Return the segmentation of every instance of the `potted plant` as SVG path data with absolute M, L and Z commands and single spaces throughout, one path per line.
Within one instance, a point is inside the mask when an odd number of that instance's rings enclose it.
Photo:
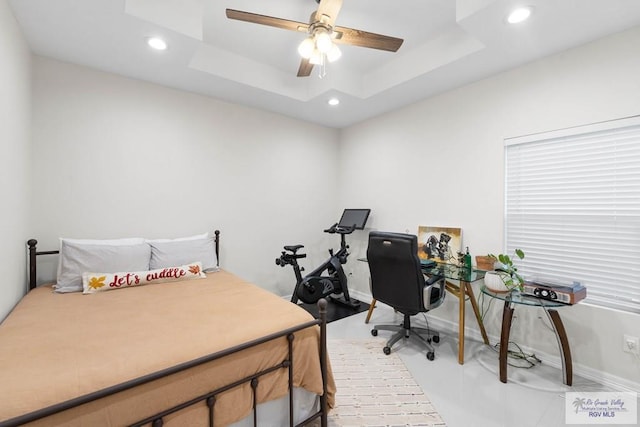
M 496 255 L 488 254 L 494 261 L 494 271 L 488 271 L 485 275 L 484 281 L 487 288 L 494 292 L 510 292 L 516 289 L 523 292 L 523 287 L 524 279 L 518 272 L 518 270 L 514 263 L 514 258 L 524 259 L 525 255 L 521 249 L 515 249 L 513 257 L 506 254 L 500 254 Z

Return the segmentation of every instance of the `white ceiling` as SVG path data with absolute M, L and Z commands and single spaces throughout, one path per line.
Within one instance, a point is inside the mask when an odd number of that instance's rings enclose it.
M 345 0 L 335 25 L 403 38 L 405 44 L 395 53 L 340 44 L 343 58 L 327 66 L 327 76 L 319 79 L 316 67 L 309 78 L 295 77 L 300 60 L 296 48 L 306 34 L 276 28 L 226 19 L 225 9 L 230 8 L 307 23 L 317 5 L 314 0 L 11 0 L 11 6 L 34 53 L 119 74 L 266 110 L 331 127 L 342 128 L 425 98 L 551 54 L 565 50 L 640 24 L 640 0 L 432 0 Z M 522 4 L 534 6 L 534 12 L 530 20 L 518 25 L 508 25 L 504 18 L 513 7 Z M 170 47 L 164 52 L 152 51 L 145 43 L 149 36 L 162 36 Z M 338 107 L 328 106 L 327 99 L 336 96 L 342 101 Z

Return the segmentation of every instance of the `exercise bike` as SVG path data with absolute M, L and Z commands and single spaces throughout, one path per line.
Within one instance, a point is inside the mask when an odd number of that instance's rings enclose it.
M 306 258 L 306 254 L 297 252 L 305 246 L 301 245 L 285 245 L 281 255 L 274 262 L 282 268 L 289 264 L 293 267 L 296 283 L 290 302 L 297 303 L 299 299 L 305 303 L 310 304 L 315 303 L 322 298 L 329 297 L 330 300 L 354 309 L 359 308 L 360 302 L 350 298 L 347 285 L 347 278 L 341 265 L 346 264 L 349 254 L 345 236 L 358 229 L 364 229 L 371 209 L 345 209 L 340 221 L 323 231 L 330 234 L 339 234 L 341 241 L 339 250 L 335 254 L 333 249 L 329 249 L 330 258 L 303 278 L 302 274 L 303 268 L 298 263 L 299 259 Z

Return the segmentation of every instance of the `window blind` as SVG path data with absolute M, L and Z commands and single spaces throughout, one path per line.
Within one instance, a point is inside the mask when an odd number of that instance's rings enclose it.
M 525 252 L 525 259 L 518 262 L 519 270 L 527 279 L 560 284 L 582 283 L 587 289 L 587 301 L 594 304 L 640 313 L 640 116 L 608 122 L 505 140 L 506 181 L 505 232 L 505 249 L 509 255 L 518 247 Z

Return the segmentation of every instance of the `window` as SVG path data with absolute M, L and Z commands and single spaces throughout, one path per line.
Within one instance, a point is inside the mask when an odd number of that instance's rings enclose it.
M 519 271 L 529 280 L 566 284 L 578 281 L 587 287 L 587 301 L 599 305 L 640 313 L 640 116 L 624 119 L 505 140 L 506 188 L 505 236 L 507 253 L 512 254 L 516 247 L 525 251 L 525 259 L 519 262 Z

